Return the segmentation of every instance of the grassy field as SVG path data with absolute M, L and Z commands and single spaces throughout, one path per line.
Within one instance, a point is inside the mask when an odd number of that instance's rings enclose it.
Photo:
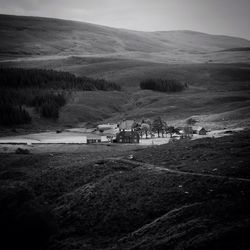
M 154 146 L 146 149 L 123 145 L 116 147 L 83 147 L 66 152 L 58 151 L 39 150 L 27 155 L 19 155 L 11 153 L 0 153 L 1 162 L 0 177 L 1 220 L 6 240 L 17 239 L 13 243 L 26 246 L 26 249 L 33 249 L 39 243 L 45 249 L 157 249 L 226 249 L 232 246 L 236 249 L 248 249 L 250 244 L 249 239 L 246 234 L 250 226 L 249 202 L 250 188 L 250 181 L 230 179 L 226 177 L 238 177 L 249 178 L 249 131 L 243 131 L 226 137 L 214 139 L 202 139 L 195 141 L 186 141 L 160 146 Z M 26 245 L 27 235 L 34 229 L 34 223 L 40 235 L 39 240 L 34 233 L 34 241 L 28 241 L 30 245 Z M 152 167 L 148 167 L 147 162 L 158 166 L 170 168 L 180 172 L 173 173 Z M 120 157 L 125 158 L 131 154 L 135 155 L 132 163 L 120 160 Z M 226 178 L 217 178 L 218 174 Z M 142 162 L 138 166 L 137 161 Z M 195 173 L 204 174 L 199 176 Z M 24 236 L 21 240 L 19 235 Z

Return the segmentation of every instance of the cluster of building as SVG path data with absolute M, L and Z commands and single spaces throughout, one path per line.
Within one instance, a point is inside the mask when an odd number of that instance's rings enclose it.
M 134 124 L 134 120 L 125 120 L 117 124 L 112 123 L 102 124 L 98 125 L 97 128 L 93 129 L 88 129 L 84 130 L 87 144 L 98 143 L 112 142 L 113 143 L 139 143 L 140 139 L 140 134 L 133 129 Z
M 199 135 L 206 135 L 208 131 L 203 127 L 193 126 L 185 126 L 187 127 L 183 127 L 179 128 L 179 134 L 180 138 L 186 138 L 190 139 L 192 138 L 194 134 Z
M 102 124 L 98 125 L 96 129 L 86 129 L 85 140 L 87 144 L 98 143 L 140 143 L 140 133 L 136 126 L 135 120 L 124 120 L 118 124 L 110 123 Z M 195 127 L 188 126 L 180 128 L 174 128 L 175 133 L 170 136 L 177 139 L 188 138 L 192 138 L 194 134 L 203 135 L 207 135 L 207 130 L 202 127 Z M 151 137 L 152 139 L 155 133 L 151 133 Z

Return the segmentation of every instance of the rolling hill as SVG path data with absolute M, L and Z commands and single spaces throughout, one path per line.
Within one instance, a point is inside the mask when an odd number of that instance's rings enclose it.
M 162 249 L 249 249 L 250 210 L 249 206 L 250 182 L 249 160 L 250 130 L 234 133 L 229 128 L 240 127 L 250 127 L 250 41 L 239 38 L 212 35 L 190 31 L 173 31 L 143 32 L 111 28 L 93 24 L 47 18 L 0 15 L 0 67 L 12 67 L 49 69 L 70 72 L 76 75 L 111 80 L 123 86 L 121 91 L 84 91 L 80 89 L 67 90 L 67 102 L 60 110 L 60 117 L 56 120 L 45 119 L 30 106 L 26 107 L 32 118 L 32 124 L 12 127 L 0 127 L 0 135 L 55 129 L 59 132 L 65 128 L 94 126 L 101 122 L 119 122 L 123 118 L 140 120 L 160 116 L 170 125 L 180 126 L 191 116 L 207 129 L 226 129 L 231 135 L 220 138 L 205 138 L 198 140 L 180 140 L 174 143 L 145 148 L 140 145 L 109 144 L 105 145 L 43 145 L 39 146 L 23 145 L 24 149 L 29 149 L 31 154 L 15 154 L 5 144 L 1 152 L 0 185 L 0 207 L 1 233 L 4 243 L 10 248 L 63 250 L 76 249 L 107 249 L 141 250 Z M 148 78 L 174 79 L 188 83 L 188 88 L 179 93 L 168 93 L 139 89 L 139 81 Z M 8 89 L 11 81 L 6 81 L 4 88 Z M 24 93 L 28 95 L 27 89 L 20 88 Z M 11 102 L 18 98 L 10 95 Z M 32 88 L 35 82 L 30 76 Z
M 160 115 L 168 121 L 183 120 L 190 116 L 197 116 L 212 127 L 224 127 L 230 125 L 235 126 L 249 124 L 249 115 L 250 67 L 250 41 L 240 38 L 207 34 L 187 30 L 173 31 L 144 32 L 113 28 L 87 23 L 49 18 L 0 15 L 0 67 L 39 68 L 70 72 L 78 76 L 86 76 L 94 78 L 101 78 L 115 82 L 121 85 L 124 91 L 120 93 L 108 93 L 96 92 L 91 94 L 82 92 L 72 93 L 72 97 L 67 104 L 61 111 L 60 118 L 53 127 L 78 126 L 84 123 L 94 123 L 102 121 L 119 121 L 124 118 L 140 119 L 144 117 L 153 118 Z M 139 81 L 149 78 L 169 78 L 187 82 L 190 89 L 179 94 L 168 94 L 151 91 L 143 91 L 139 89 Z M 40 127 L 48 127 L 48 121 L 41 121 L 40 118 L 34 117 L 35 123 L 31 126 Z M 98 99 L 99 105 L 95 105 Z M 226 119 L 219 118 L 226 116 Z
M 193 62 L 200 62 L 205 61 L 204 54 L 210 53 L 223 50 L 229 50 L 229 54 L 231 48 L 239 48 L 250 47 L 250 41 L 240 38 L 225 36 L 211 35 L 187 30 L 179 31 L 168 31 L 144 32 L 113 28 L 87 23 L 73 21 L 36 17 L 13 16 L 7 15 L 0 15 L 0 34 L 1 38 L 0 55 L 3 58 L 35 56 L 69 56 L 73 55 L 94 56 L 114 56 L 160 62 L 172 62 L 176 61 Z

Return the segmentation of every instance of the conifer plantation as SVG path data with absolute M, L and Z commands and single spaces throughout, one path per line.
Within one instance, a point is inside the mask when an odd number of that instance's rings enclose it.
M 86 77 L 76 77 L 75 75 L 65 72 L 61 72 L 52 70 L 34 69 L 8 68 L 0 68 L 0 125 L 7 126 L 31 123 L 31 118 L 27 110 L 27 107 L 34 107 L 36 112 L 38 112 L 42 117 L 50 119 L 58 119 L 60 108 L 66 104 L 67 98 L 70 94 L 71 91 L 95 91 L 100 90 L 104 91 L 121 90 L 120 86 L 112 82 L 101 79 L 94 79 Z
M 186 88 L 188 87 L 187 83 L 184 84 L 177 80 L 173 79 L 147 79 L 140 82 L 140 87 L 141 89 L 145 89 L 157 91 L 164 92 L 178 92 L 182 91 Z

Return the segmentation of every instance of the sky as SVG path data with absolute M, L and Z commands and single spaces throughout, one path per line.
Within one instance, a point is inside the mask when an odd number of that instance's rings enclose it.
M 144 31 L 175 30 L 193 30 L 213 34 L 230 35 L 250 39 L 250 0 L 0 0 L 0 14 L 7 14 L 50 17 L 83 21 L 113 27 Z

